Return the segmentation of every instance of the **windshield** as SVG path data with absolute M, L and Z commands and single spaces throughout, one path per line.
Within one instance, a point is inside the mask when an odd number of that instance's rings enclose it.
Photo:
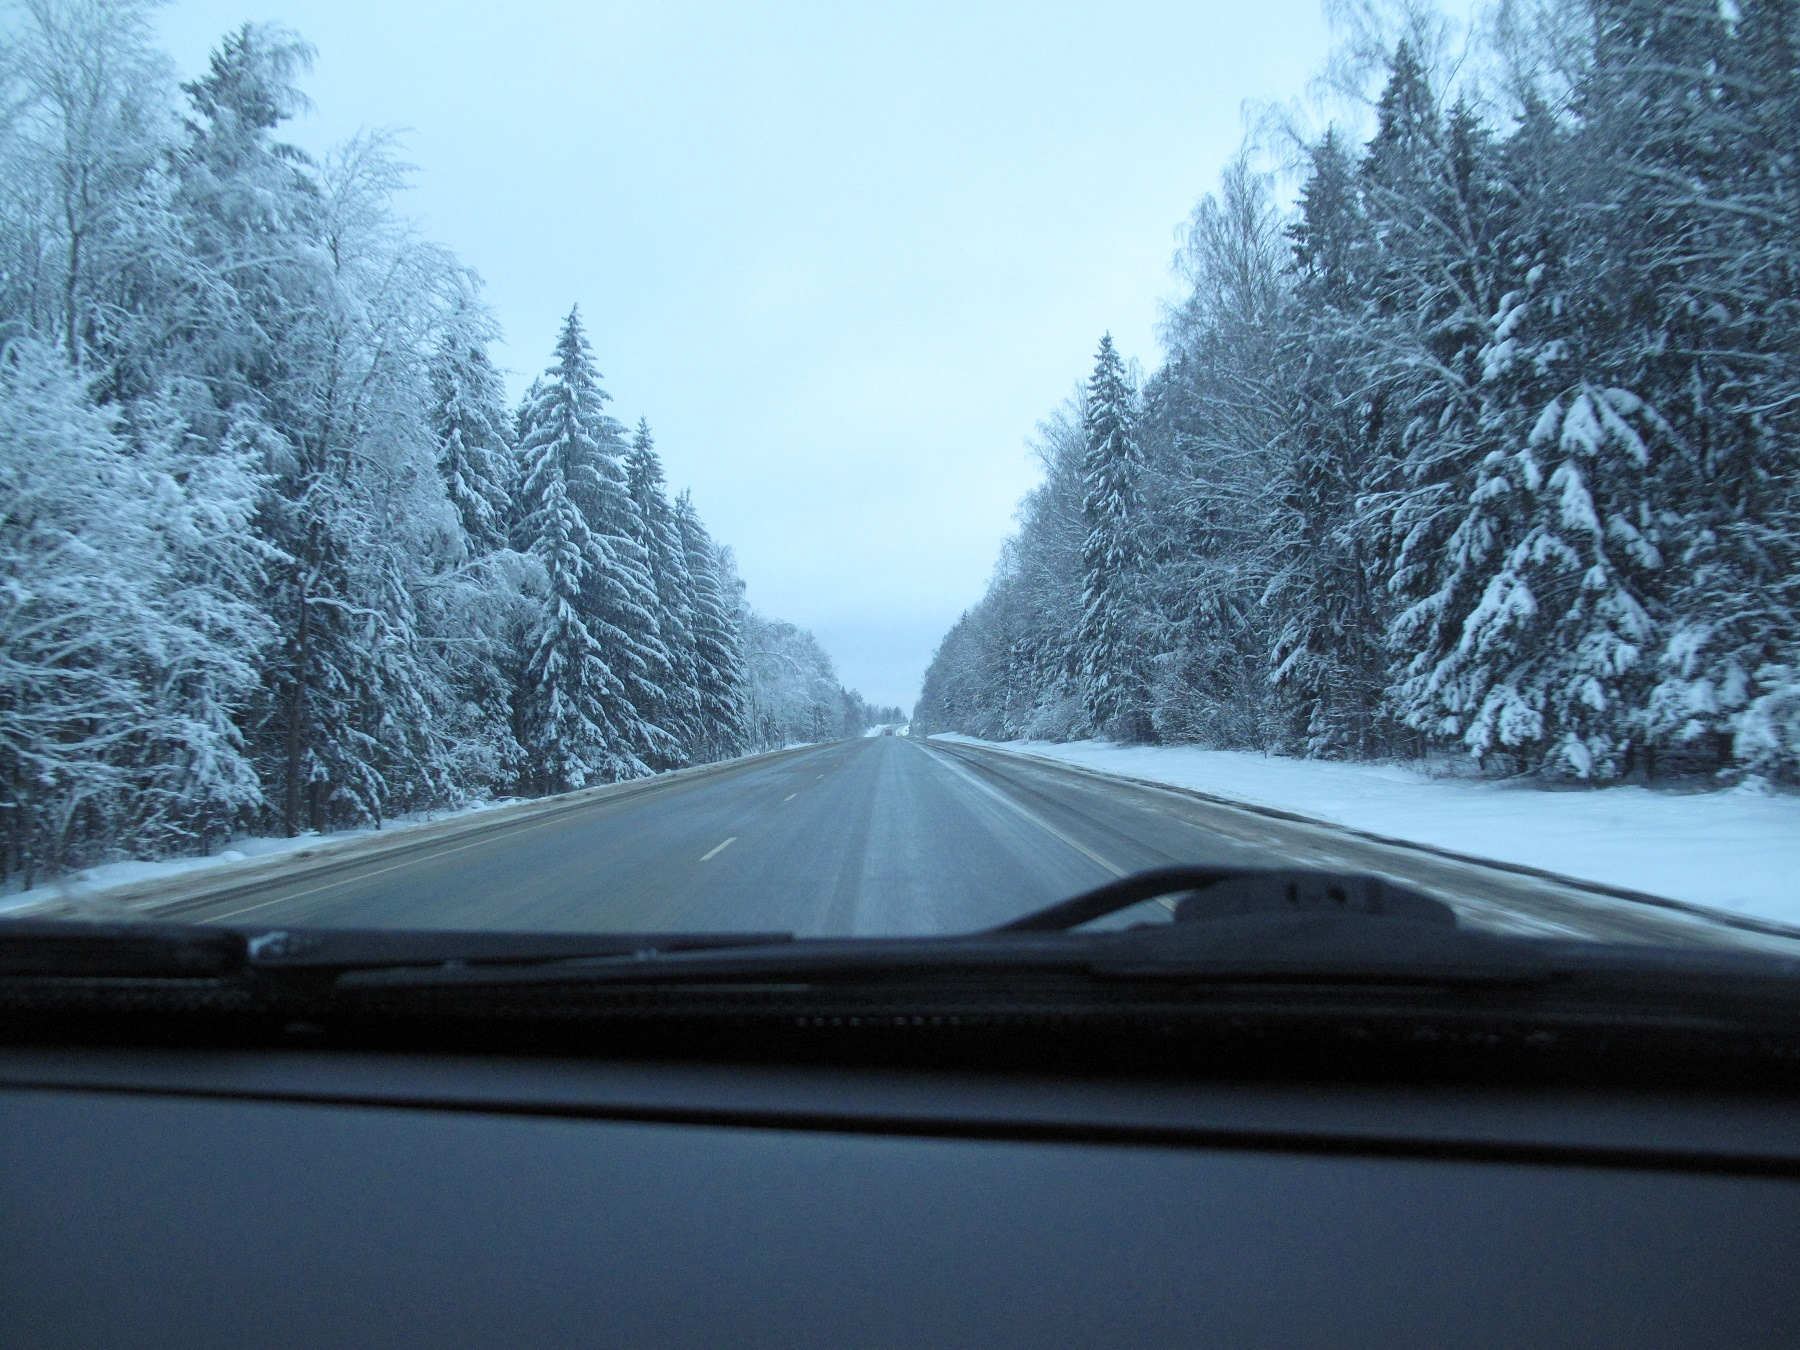
M 1056 6 L 349 5 L 293 0 L 263 22 L 220 0 L 7 0 L 0 62 L 0 914 L 300 927 L 895 936 L 983 930 L 1152 867 L 1323 869 L 1373 875 L 1442 901 L 1472 928 L 1611 942 L 1800 949 L 1800 34 L 1787 3 L 1328 4 Z M 1167 896 L 1107 922 L 1168 921 Z

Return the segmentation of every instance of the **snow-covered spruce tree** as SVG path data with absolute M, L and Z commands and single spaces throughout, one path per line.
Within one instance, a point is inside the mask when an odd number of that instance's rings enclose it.
M 1086 710 L 1094 728 L 1131 741 L 1150 737 L 1141 604 L 1141 455 L 1136 434 L 1135 395 L 1108 333 L 1101 340 L 1084 407 L 1085 455 L 1082 463 L 1083 513 L 1088 532 L 1083 547 L 1083 613 L 1072 656 L 1082 687 Z
M 1721 71 L 1732 45 L 1717 10 L 1708 6 L 1602 3 L 1592 7 L 1595 46 L 1561 119 L 1532 109 L 1505 149 L 1509 194 L 1523 205 L 1504 245 L 1515 272 L 1495 306 L 1480 387 L 1482 429 L 1491 445 L 1440 556 L 1451 564 L 1440 584 L 1405 613 L 1396 638 L 1414 653 L 1399 692 L 1414 723 L 1556 773 L 1604 779 L 1653 766 L 1659 748 L 1714 768 L 1731 757 L 1733 724 L 1752 697 L 1748 670 L 1779 667 L 1780 632 L 1750 616 L 1780 612 L 1773 600 L 1763 485 L 1780 479 L 1783 437 L 1769 435 L 1771 402 L 1747 392 L 1785 340 L 1766 326 L 1768 267 L 1750 284 L 1737 268 L 1757 251 L 1742 222 L 1767 216 L 1734 198 L 1742 124 L 1722 113 Z
M 1299 216 L 1290 229 L 1293 256 L 1286 275 L 1291 291 L 1279 323 L 1280 351 L 1262 391 L 1290 409 L 1289 420 L 1270 437 L 1272 451 L 1249 484 L 1267 490 L 1267 506 L 1252 514 L 1251 530 L 1265 529 L 1269 569 L 1258 610 L 1267 629 L 1267 678 L 1279 697 L 1270 711 L 1269 732 L 1276 746 L 1317 756 L 1367 755 L 1375 751 L 1386 662 L 1381 646 L 1381 579 L 1362 509 L 1389 424 L 1390 389 L 1371 370 L 1371 287 L 1376 237 L 1359 177 L 1336 137 L 1329 133 L 1312 151 L 1311 172 L 1302 190 Z
M 467 297 L 459 297 L 449 316 L 430 371 L 432 393 L 431 426 L 436 441 L 438 469 L 451 504 L 457 511 L 469 548 L 476 554 L 485 554 L 507 545 L 512 477 L 511 419 L 505 406 L 505 387 L 486 350 L 492 334 L 492 320 Z
M 613 477 L 615 425 L 604 413 L 604 399 L 576 310 L 571 310 L 558 340 L 554 362 L 535 386 L 533 403 L 520 413 L 522 539 L 546 569 L 549 597 L 520 691 L 520 735 L 543 793 L 647 774 L 639 749 L 651 740 L 618 665 L 632 659 L 630 635 L 612 626 L 603 608 L 630 585 L 619 581 L 617 541 L 600 537 L 589 514 L 591 504 L 623 486 Z
M 668 672 L 657 707 L 658 723 L 676 739 L 679 748 L 667 761 L 668 768 L 688 761 L 699 753 L 703 738 L 699 712 L 698 674 L 694 626 L 694 585 L 674 511 L 667 497 L 664 475 L 647 419 L 640 419 L 626 461 L 627 481 L 641 530 L 638 541 L 645 554 L 656 592 L 659 634 L 668 657 Z
M 340 788 L 366 797 L 375 783 L 367 738 L 352 732 L 362 658 L 347 570 L 356 545 L 355 512 L 341 438 L 331 434 L 343 364 L 332 344 L 340 296 L 321 248 L 322 194 L 310 160 L 274 138 L 276 128 L 306 104 L 293 82 L 311 61 L 311 48 L 281 30 L 248 24 L 222 41 L 204 75 L 183 87 L 192 111 L 175 154 L 176 202 L 196 254 L 221 281 L 213 322 L 195 351 L 199 372 L 213 391 L 224 433 L 262 451 L 271 486 L 259 513 L 258 530 L 284 562 L 273 570 L 262 603 L 282 634 L 278 655 L 265 666 L 266 687 L 251 729 L 253 747 L 283 829 L 325 827 Z
M 659 628 L 657 591 L 643 540 L 647 532 L 631 493 L 625 461 L 628 450 L 623 426 L 602 411 L 588 423 L 588 449 L 571 484 L 571 496 L 588 521 L 596 554 L 584 595 L 585 610 L 631 703 L 633 715 L 625 725 L 630 750 L 649 767 L 666 767 L 680 761 L 681 742 L 667 724 L 670 719 L 671 660 Z M 585 402 L 598 411 L 611 399 L 601 386 L 574 310 L 569 317 L 584 361 Z
M 521 683 L 545 597 L 545 577 L 538 559 L 511 548 L 517 465 L 511 440 L 515 420 L 504 404 L 504 388 L 485 350 L 494 326 L 473 296 L 474 280 L 453 276 L 448 308 L 430 363 L 431 423 L 439 477 L 459 528 L 446 529 L 432 547 L 433 568 L 418 590 L 422 621 L 438 683 L 448 696 L 439 709 L 451 779 L 459 793 L 515 792 L 528 775 L 515 727 L 513 695 Z
M 1492 356 L 1510 287 L 1523 286 L 1542 222 L 1519 213 L 1514 168 L 1466 106 L 1459 104 L 1443 115 L 1406 45 L 1401 44 L 1382 104 L 1382 121 L 1361 170 L 1363 210 L 1371 231 L 1366 249 L 1366 322 L 1342 334 L 1364 348 L 1340 351 L 1339 368 L 1367 371 L 1381 418 L 1360 468 L 1361 516 L 1355 531 L 1369 564 L 1360 623 L 1346 624 L 1347 643 L 1368 642 L 1379 655 L 1383 635 L 1399 669 L 1383 710 L 1421 734 L 1413 746 L 1459 737 L 1477 755 L 1501 747 L 1471 726 L 1480 720 L 1493 663 L 1463 642 L 1501 534 L 1495 534 L 1496 513 L 1507 510 L 1491 484 L 1496 429 Z M 1379 707 L 1382 670 L 1364 664 L 1361 687 Z M 1359 751 L 1368 754 L 1392 739 L 1384 733 Z
M 1651 600 L 1660 628 L 1645 731 L 1660 762 L 1707 770 L 1747 768 L 1800 781 L 1800 536 L 1795 485 L 1800 476 L 1800 338 L 1791 317 L 1800 305 L 1800 267 L 1796 267 L 1796 163 L 1800 163 L 1795 8 L 1788 0 L 1759 0 L 1724 11 L 1691 2 L 1682 4 L 1596 3 L 1597 54 L 1578 103 L 1615 172 L 1608 191 L 1603 281 L 1624 304 L 1607 379 L 1639 395 L 1671 433 L 1651 439 L 1649 507 L 1659 515 L 1662 567 Z
M 739 616 L 740 600 L 735 576 L 728 576 L 718 549 L 702 524 L 686 490 L 675 499 L 673 512 L 692 588 L 699 751 L 696 757 L 707 761 L 742 754 L 748 744 L 746 677 Z
M 1723 500 L 1699 536 L 1722 555 L 1719 566 L 1704 554 L 1686 574 L 1686 592 L 1677 599 L 1687 623 L 1673 628 L 1661 665 L 1687 683 L 1685 702 L 1702 710 L 1671 729 L 1683 746 L 1705 741 L 1721 720 L 1731 730 L 1733 762 L 1744 769 L 1800 782 L 1800 424 L 1800 326 L 1784 319 L 1800 306 L 1793 222 L 1800 217 L 1800 7 L 1792 0 L 1753 0 L 1743 5 L 1721 64 L 1722 104 L 1733 120 L 1731 196 L 1715 218 L 1734 227 L 1736 247 L 1723 252 L 1722 307 L 1740 318 L 1738 349 L 1730 398 L 1723 400 L 1742 436 L 1740 458 L 1712 476 Z M 1745 702 L 1736 708 L 1738 688 L 1746 685 Z

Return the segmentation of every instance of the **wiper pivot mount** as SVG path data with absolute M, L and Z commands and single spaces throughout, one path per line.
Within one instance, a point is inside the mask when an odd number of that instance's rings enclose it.
M 1378 876 L 1313 869 L 1185 866 L 1147 870 L 1094 889 L 990 930 L 995 933 L 1064 932 L 1153 899 L 1182 896 L 1174 909 L 1175 922 L 1186 923 L 1258 915 L 1317 913 L 1399 919 L 1455 928 L 1455 911 L 1446 903 Z

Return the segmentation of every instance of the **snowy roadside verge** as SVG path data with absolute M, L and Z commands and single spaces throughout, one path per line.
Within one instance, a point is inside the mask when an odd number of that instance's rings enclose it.
M 294 837 L 244 837 L 231 840 L 225 848 L 208 856 L 185 856 L 150 861 L 128 860 L 89 867 L 28 890 L 0 895 L 0 916 L 15 915 L 90 899 L 106 905 L 124 888 L 152 887 L 174 882 L 202 882 L 235 864 L 276 860 L 292 856 L 333 856 L 339 845 L 361 841 L 375 842 L 403 836 L 416 828 L 526 803 L 527 799 L 507 798 L 397 817 L 384 822 L 379 830 L 372 826 L 325 833 L 307 832 Z
M 1739 790 L 1686 794 L 1632 787 L 1556 790 L 1521 783 L 1436 778 L 1402 766 L 1314 761 L 1190 747 L 1129 747 L 1100 742 L 987 742 L 948 733 L 935 737 L 1173 786 L 1413 843 L 1532 868 L 1780 924 L 1800 925 L 1800 795 Z
M 98 866 L 33 889 L 0 897 L 0 917 L 78 917 L 101 919 L 176 917 L 186 907 L 268 887 L 293 878 L 361 866 L 376 856 L 408 852 L 550 816 L 578 811 L 607 798 L 634 794 L 713 775 L 804 747 L 789 747 L 542 798 L 480 803 L 388 822 L 379 832 L 371 828 L 287 838 L 237 840 L 216 855 L 151 861 L 128 861 Z

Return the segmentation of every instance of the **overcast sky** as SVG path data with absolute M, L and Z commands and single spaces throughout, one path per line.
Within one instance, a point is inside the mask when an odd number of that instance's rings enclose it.
M 517 390 L 546 363 L 559 319 L 579 300 L 618 417 L 650 417 L 673 487 L 691 486 L 704 520 L 736 552 L 755 607 L 814 630 L 848 682 L 874 701 L 911 704 L 936 640 L 982 592 L 1020 495 L 1036 478 L 1024 439 L 1087 372 L 1100 334 L 1110 328 L 1124 353 L 1155 367 L 1158 302 L 1170 296 L 1174 230 L 1238 145 L 1244 100 L 1292 97 L 1324 59 L 1328 37 L 1315 0 L 1240 0 L 1236 3 L 692 3 L 577 0 L 178 0 L 162 13 L 163 38 L 185 78 L 199 69 L 220 33 L 247 19 L 283 21 L 320 49 L 308 89 L 317 106 L 288 136 L 317 152 L 365 127 L 406 127 L 406 157 L 420 168 L 406 210 L 482 275 L 508 341 L 496 354 Z

